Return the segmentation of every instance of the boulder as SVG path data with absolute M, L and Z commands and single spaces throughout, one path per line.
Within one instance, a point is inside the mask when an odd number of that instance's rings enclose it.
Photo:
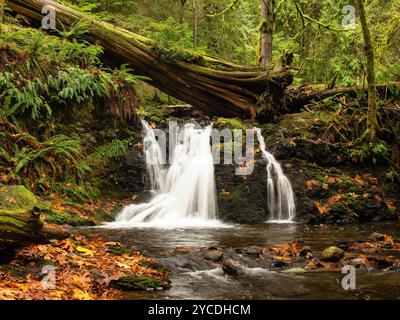
M 37 200 L 34 194 L 23 186 L 6 186 L 0 185 L 0 252 L 8 251 L 21 246 L 32 243 L 45 243 L 52 239 L 61 239 L 69 236 L 68 232 L 60 228 L 48 226 L 44 225 L 40 218 L 40 211 L 37 207 Z
M 235 260 L 231 259 L 226 259 L 228 260 L 225 260 L 222 266 L 222 269 L 225 274 L 236 277 L 237 276 L 243 275 L 244 273 L 243 271 Z
M 369 239 L 373 240 L 374 241 L 383 241 L 385 239 L 385 235 L 377 232 L 373 232 L 369 237 Z
M 321 253 L 320 260 L 328 262 L 335 262 L 339 261 L 343 258 L 345 254 L 344 250 L 334 246 L 332 246 L 326 249 Z
M 214 249 L 208 249 L 204 256 L 205 259 L 210 260 L 215 262 L 221 260 L 223 256 L 223 254 L 220 250 Z
M 128 276 L 123 277 L 117 280 L 112 280 L 109 285 L 110 287 L 118 289 L 125 291 L 140 291 L 152 289 L 164 288 L 163 284 L 159 281 L 145 275 L 139 275 L 133 274 Z

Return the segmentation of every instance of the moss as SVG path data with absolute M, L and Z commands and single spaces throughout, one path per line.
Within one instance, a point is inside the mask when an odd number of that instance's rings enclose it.
M 129 275 L 131 276 L 127 276 L 120 279 L 111 281 L 110 285 L 111 287 L 126 291 L 133 291 L 140 290 L 155 289 L 163 286 L 162 285 L 158 280 L 157 280 L 144 275 Z
M 161 265 L 157 263 L 153 263 L 143 259 L 139 261 L 138 264 L 144 267 L 150 268 L 151 269 L 156 270 L 158 271 L 166 269 Z
M 16 185 L 18 186 L 0 186 L 0 213 L 23 213 L 31 211 L 37 205 L 37 200 L 34 194 L 23 186 Z
M 45 216 L 44 220 L 48 223 L 52 223 L 62 225 L 67 224 L 73 226 L 89 226 L 95 224 L 89 219 L 81 216 L 75 213 L 71 213 L 66 211 L 54 210 L 49 210 L 45 215 Z
M 107 252 L 112 254 L 120 256 L 120 255 L 129 254 L 131 251 L 131 249 L 118 246 L 108 246 L 107 248 Z
M 237 129 L 246 130 L 247 127 L 246 126 L 240 119 L 234 118 L 218 118 L 216 122 L 215 121 L 215 126 L 218 127 L 223 126 L 221 127 L 232 129 Z

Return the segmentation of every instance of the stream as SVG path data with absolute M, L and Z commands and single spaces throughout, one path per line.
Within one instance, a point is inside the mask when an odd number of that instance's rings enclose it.
M 335 240 L 354 241 L 367 238 L 372 232 L 380 232 L 392 235 L 395 239 L 400 237 L 399 223 L 372 223 L 360 225 L 328 226 L 301 226 L 293 224 L 268 224 L 256 226 L 235 226 L 222 228 L 170 229 L 140 228 L 115 228 L 111 229 L 94 227 L 74 229 L 76 232 L 90 237 L 101 237 L 109 241 L 117 241 L 131 248 L 136 248 L 146 255 L 154 258 L 169 269 L 171 273 L 172 288 L 164 291 L 132 292 L 126 295 L 126 299 L 400 299 L 400 272 L 367 271 L 357 270 L 356 290 L 346 291 L 342 289 L 341 282 L 344 275 L 336 272 L 300 273 L 283 273 L 278 270 L 274 271 L 266 268 L 245 268 L 245 274 L 235 278 L 224 275 L 221 268 L 210 269 L 202 257 L 194 253 L 180 253 L 173 250 L 178 247 L 202 248 L 207 247 L 230 247 L 234 250 L 255 245 L 259 246 L 274 245 L 301 239 L 305 245 L 310 246 L 316 256 L 325 248 L 331 246 Z

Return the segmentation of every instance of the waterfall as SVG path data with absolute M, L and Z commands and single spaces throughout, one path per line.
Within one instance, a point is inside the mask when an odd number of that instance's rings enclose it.
M 165 165 L 165 156 L 151 126 L 146 122 L 142 120 L 144 132 L 143 148 L 147 167 L 147 171 L 154 197 L 147 203 L 127 205 L 110 226 L 123 227 L 157 227 L 161 228 L 182 227 L 214 227 L 223 225 L 216 218 L 217 213 L 216 194 L 213 159 L 210 143 L 210 138 L 212 126 L 208 126 L 204 129 L 197 129 L 194 124 L 187 124 L 180 128 L 176 145 L 172 151 L 172 161 L 169 166 Z
M 272 154 L 267 151 L 264 137 L 263 137 L 259 128 L 254 128 L 258 138 L 263 156 L 267 161 L 266 169 L 267 175 L 267 207 L 270 218 L 270 222 L 291 222 L 295 216 L 295 199 L 291 184 L 289 180 L 285 175 L 280 165 Z

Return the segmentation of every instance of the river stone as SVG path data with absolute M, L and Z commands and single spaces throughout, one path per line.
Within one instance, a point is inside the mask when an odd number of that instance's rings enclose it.
M 239 276 L 244 274 L 243 272 L 238 265 L 238 264 L 235 260 L 231 259 L 226 259 L 228 260 L 225 260 L 222 266 L 222 269 L 224 273 L 229 275 L 232 276 Z
M 373 232 L 369 237 L 369 239 L 373 240 L 374 241 L 383 241 L 385 239 L 385 235 L 377 232 Z
M 357 258 L 358 259 L 354 259 L 351 261 L 351 265 L 355 267 L 356 268 L 364 268 L 366 267 L 366 263 L 365 260 Z
M 132 291 L 141 290 L 156 289 L 163 286 L 158 280 L 149 277 L 144 275 L 140 275 L 132 274 L 133 275 L 126 276 L 116 280 L 111 281 L 109 287 L 116 288 L 125 291 Z
M 222 259 L 223 255 L 223 253 L 221 251 L 213 249 L 206 251 L 204 258 L 208 260 L 214 261 L 218 261 Z
M 283 273 L 305 273 L 306 271 L 305 269 L 298 267 L 294 267 L 296 268 L 291 268 L 286 270 L 280 271 Z
M 345 252 L 341 249 L 337 247 L 333 246 L 331 246 L 323 251 L 321 254 L 321 255 L 320 259 L 327 262 L 336 262 L 341 260 L 344 256 Z
M 304 246 L 301 251 L 300 254 L 300 256 L 305 257 L 308 255 L 310 255 L 308 256 L 312 255 L 312 249 L 308 246 Z

